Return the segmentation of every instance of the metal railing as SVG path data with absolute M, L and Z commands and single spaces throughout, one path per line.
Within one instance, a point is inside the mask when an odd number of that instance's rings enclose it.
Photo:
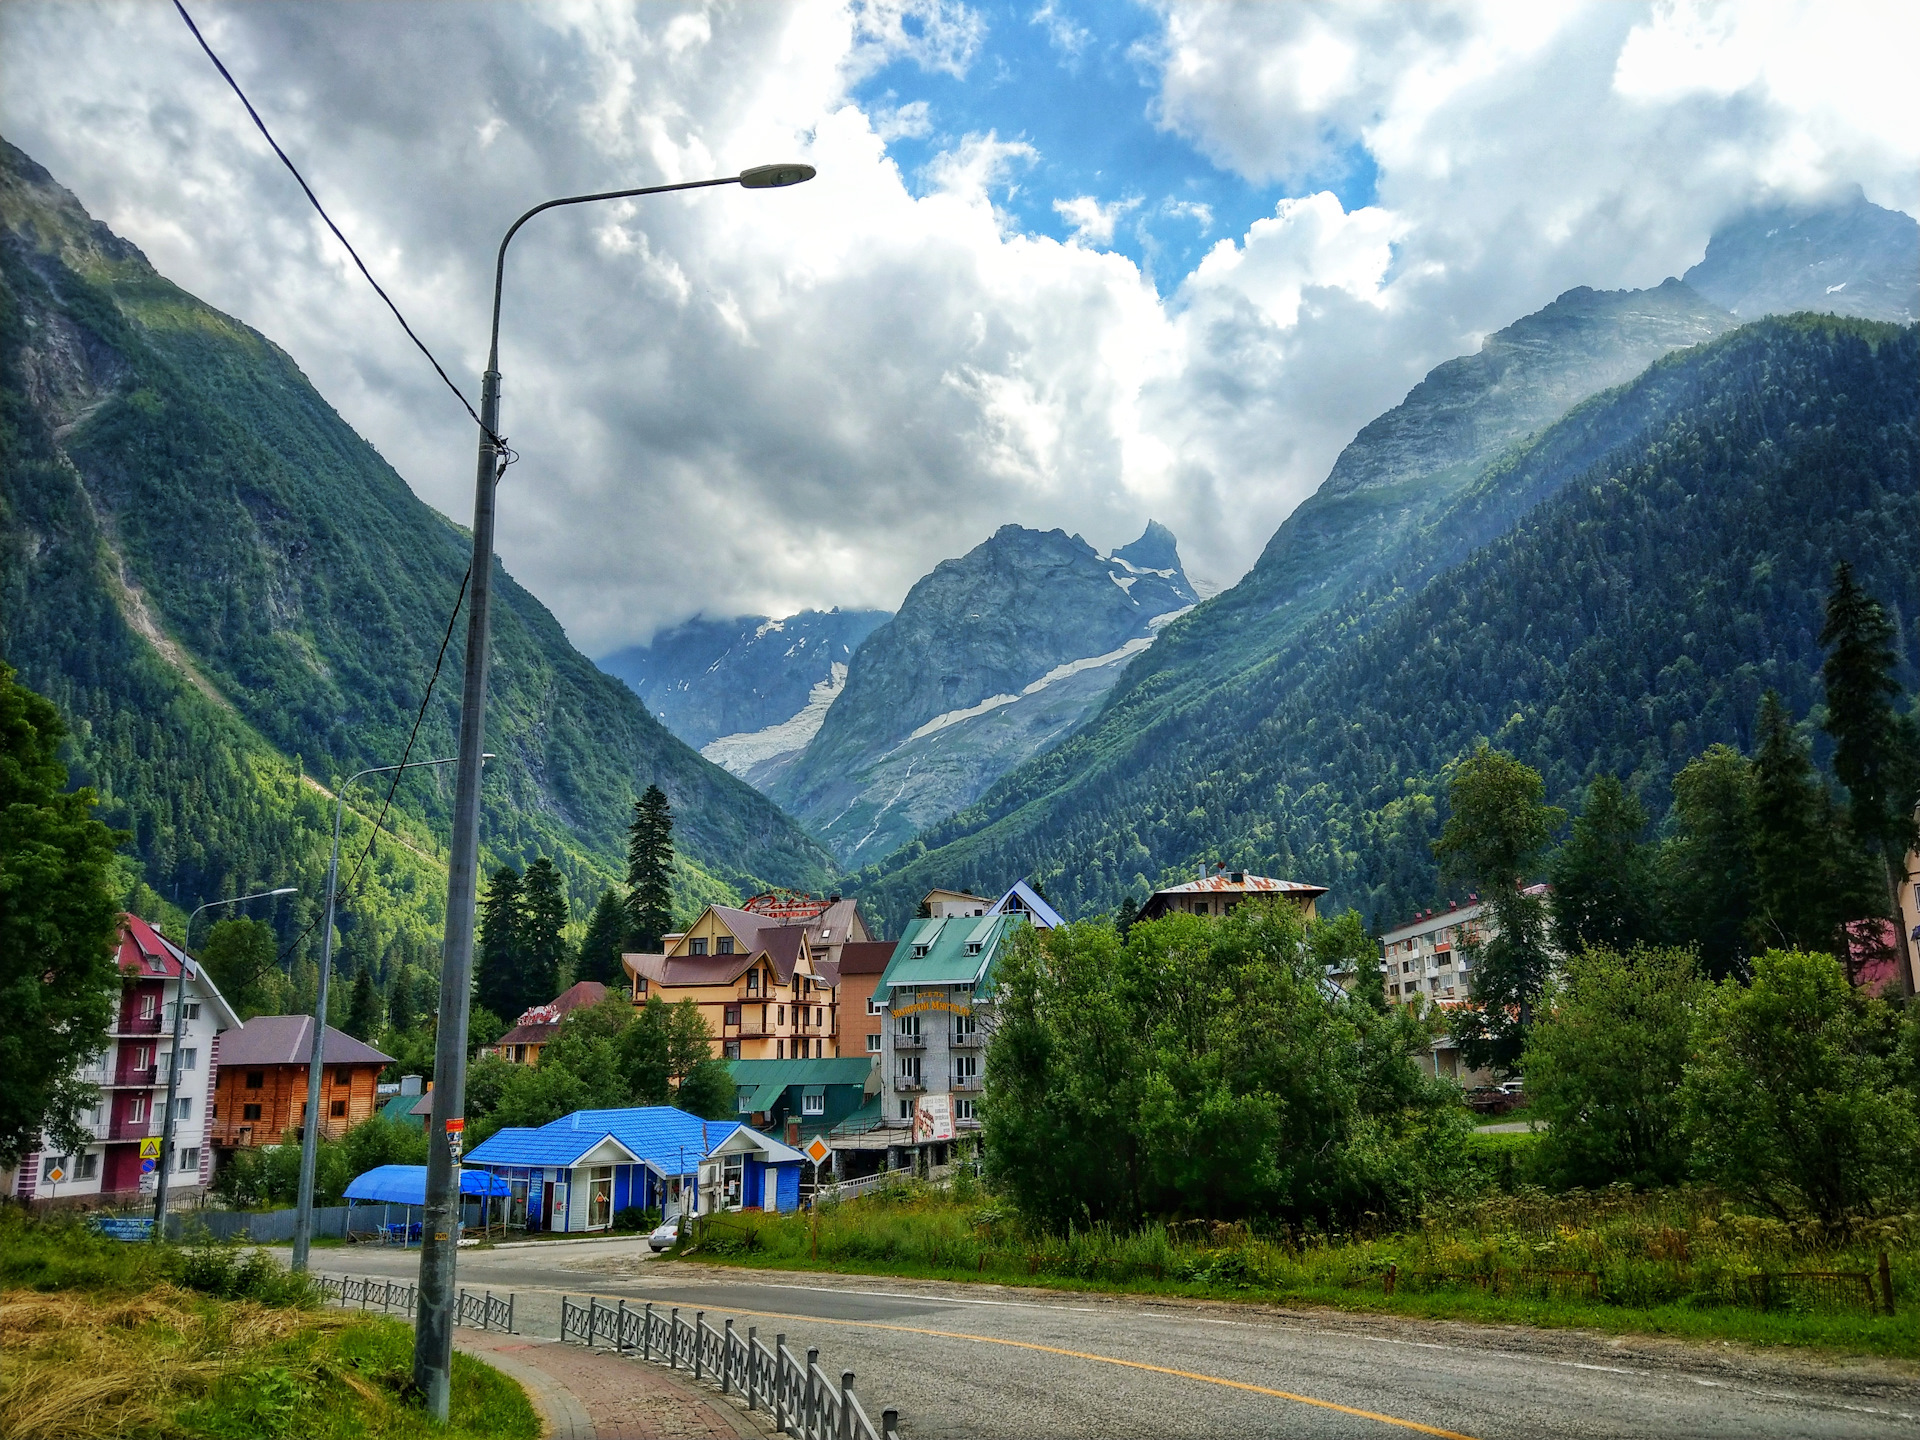
M 412 1315 L 417 1309 L 417 1284 L 360 1276 L 315 1274 L 312 1279 L 325 1300 L 344 1306 Z M 503 1298 L 491 1291 L 473 1292 L 463 1287 L 457 1294 L 454 1324 L 468 1328 L 515 1334 L 515 1296 L 510 1293 Z
M 819 1367 L 817 1348 L 809 1348 L 803 1363 L 786 1346 L 784 1334 L 777 1334 L 771 1348 L 759 1340 L 756 1326 L 741 1338 L 731 1317 L 720 1328 L 707 1325 L 704 1311 L 696 1311 L 691 1324 L 682 1318 L 680 1306 L 661 1315 L 651 1301 L 636 1309 L 623 1300 L 611 1305 L 591 1296 L 584 1306 L 563 1295 L 560 1339 L 591 1346 L 602 1341 L 620 1353 L 688 1372 L 695 1381 L 715 1385 L 723 1395 L 741 1395 L 748 1409 L 771 1413 L 776 1432 L 806 1440 L 899 1440 L 898 1411 L 886 1409 L 877 1428 L 854 1393 L 854 1371 L 843 1371 L 837 1382 Z
M 921 1033 L 914 1033 L 896 1032 L 894 1039 L 894 1047 L 897 1051 L 902 1050 L 910 1050 L 917 1051 L 924 1050 L 926 1045 L 926 1037 Z
M 161 1031 L 161 1017 L 157 1013 L 150 1015 L 126 1015 L 119 1018 L 115 1026 L 115 1033 L 126 1035 L 158 1035 Z

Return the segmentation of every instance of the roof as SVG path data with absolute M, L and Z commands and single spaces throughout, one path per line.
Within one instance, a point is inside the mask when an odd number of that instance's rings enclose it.
M 746 1125 L 736 1123 L 727 1128 L 727 1132 L 716 1140 L 709 1154 L 725 1154 L 740 1153 L 750 1150 L 758 1152 L 767 1163 L 774 1164 L 802 1162 L 806 1157 L 798 1151 Z
M 389 1164 L 376 1167 L 356 1177 L 345 1189 L 344 1197 L 350 1200 L 365 1200 L 421 1206 L 425 1205 L 426 1165 Z M 463 1168 L 460 1173 L 460 1188 L 463 1195 L 507 1196 L 511 1193 L 509 1184 L 482 1171 Z
M 1445 910 L 1424 912 L 1405 923 L 1381 933 L 1382 944 L 1393 944 L 1431 930 L 1477 918 L 1487 907 L 1475 898 L 1462 905 L 1451 905 Z
M 753 1089 L 740 1108 L 742 1112 L 763 1112 L 769 1110 L 783 1091 L 794 1086 L 864 1086 L 873 1069 L 870 1056 L 807 1059 L 737 1060 L 727 1062 L 730 1075 L 741 1090 Z
M 401 1123 L 411 1123 L 416 1120 L 415 1109 L 416 1102 L 420 1097 L 413 1095 L 394 1095 L 381 1105 L 379 1113 L 390 1122 Z
M 895 948 L 895 942 L 887 941 L 849 942 L 841 949 L 838 969 L 841 976 L 883 974 Z
M 863 1106 L 833 1126 L 829 1134 L 835 1137 L 842 1137 L 866 1132 L 879 1126 L 883 1119 L 883 1094 L 875 1094 L 869 1098 Z
M 220 1060 L 221 1067 L 308 1064 L 312 1047 L 312 1017 L 305 1015 L 258 1016 L 221 1037 Z M 385 1066 L 393 1061 L 389 1056 L 328 1025 L 324 1034 L 323 1064 Z
M 841 946 L 857 924 L 864 929 L 855 900 L 845 898 L 828 903 L 812 918 L 794 921 L 726 905 L 710 905 L 707 910 L 733 937 L 737 946 L 732 954 L 708 954 L 626 953 L 621 958 L 629 973 L 668 987 L 731 984 L 763 957 L 772 967 L 778 984 L 788 984 L 812 945 Z
M 1236 872 L 1228 872 L 1177 885 L 1158 889 L 1154 893 L 1155 897 L 1190 894 L 1231 894 L 1235 895 L 1266 894 L 1315 898 L 1329 892 L 1327 887 Z
M 516 1028 L 520 1025 L 554 1024 L 575 1010 L 594 1006 L 604 1000 L 609 990 L 602 982 L 587 980 L 577 982 L 552 1001 L 523 1010 L 516 1020 Z
M 180 947 L 169 941 L 146 921 L 132 914 L 123 914 L 116 959 L 123 975 L 138 974 L 152 979 L 179 978 L 183 963 L 192 965 L 191 980 L 206 1002 L 215 1008 L 220 1030 L 229 1030 L 241 1023 L 238 1015 L 223 997 L 209 974 Z
M 1005 938 L 1026 921 L 1021 915 L 996 915 L 983 917 L 961 916 L 913 920 L 897 946 L 879 985 L 883 989 L 921 985 L 976 985 L 988 975 Z M 924 955 L 914 953 L 920 946 L 926 946 Z
M 1059 928 L 1066 923 L 1056 910 L 1024 880 L 1018 880 L 993 907 L 993 913 L 1004 914 L 1027 912 L 1037 928 L 1046 929 Z
M 543 1044 L 552 1040 L 559 1033 L 560 1027 L 558 1022 L 521 1023 L 514 1026 L 491 1044 L 490 1049 L 515 1044 Z
M 629 1158 L 614 1163 L 633 1163 L 642 1159 L 607 1128 L 556 1129 L 568 1116 L 561 1121 L 541 1128 L 511 1127 L 502 1129 L 468 1153 L 467 1162 L 476 1165 L 514 1165 L 571 1168 L 596 1149 L 610 1143 Z

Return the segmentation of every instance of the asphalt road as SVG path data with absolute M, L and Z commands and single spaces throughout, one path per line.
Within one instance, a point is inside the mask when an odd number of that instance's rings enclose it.
M 561 1294 L 705 1310 L 708 1322 L 784 1333 L 793 1351 L 816 1345 L 829 1373 L 851 1368 L 868 1413 L 895 1405 L 908 1440 L 942 1437 L 1298 1437 L 1376 1440 L 1415 1434 L 1522 1440 L 1561 1437 L 1758 1440 L 1762 1437 L 1909 1437 L 1920 1434 L 1920 1367 L 1886 1362 L 1832 1363 L 1718 1346 L 1233 1305 L 1162 1302 L 889 1279 L 745 1271 L 653 1259 L 642 1244 L 625 1241 L 574 1245 L 534 1244 L 461 1252 L 461 1284 L 516 1292 L 517 1324 L 527 1334 L 557 1335 Z M 314 1252 L 316 1271 L 412 1278 L 418 1253 L 356 1248 Z

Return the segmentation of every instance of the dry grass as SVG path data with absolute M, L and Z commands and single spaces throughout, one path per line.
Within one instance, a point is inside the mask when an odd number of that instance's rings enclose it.
M 264 1349 L 276 1350 L 275 1360 L 299 1379 L 315 1380 L 324 1363 L 309 1340 L 350 1324 L 349 1318 L 296 1309 L 271 1309 L 248 1302 L 216 1302 L 162 1285 L 138 1297 L 95 1299 L 86 1295 L 16 1291 L 0 1294 L 0 1440 L 88 1440 L 98 1436 L 183 1434 L 180 1415 L 192 1403 L 206 1398 L 223 1379 L 248 1369 Z

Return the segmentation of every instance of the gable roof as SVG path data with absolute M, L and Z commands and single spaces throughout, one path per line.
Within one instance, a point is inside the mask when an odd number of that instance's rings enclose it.
M 510 1165 L 572 1167 L 603 1145 L 612 1145 L 618 1152 L 611 1163 L 637 1163 L 641 1158 L 607 1129 L 557 1130 L 550 1125 L 541 1128 L 508 1127 L 499 1131 L 468 1154 L 464 1163 L 471 1165 Z
M 168 940 L 146 921 L 130 913 L 123 916 L 116 952 L 116 961 L 124 978 L 176 979 L 181 975 L 183 964 L 191 965 L 190 982 L 205 1001 L 213 1006 L 222 1031 L 229 1030 L 241 1023 L 237 1014 L 225 1000 L 205 968 L 180 947 Z
M 798 1151 L 744 1124 L 735 1123 L 727 1127 L 726 1133 L 715 1140 L 710 1154 L 728 1154 L 755 1151 L 768 1163 L 774 1164 L 802 1162 L 806 1157 Z
M 710 1121 L 669 1105 L 576 1111 L 541 1128 L 543 1132 L 612 1134 L 640 1160 L 665 1176 L 692 1173 L 694 1164 L 708 1152 L 708 1147 L 738 1124 L 732 1120 Z
M 920 985 L 976 985 L 987 978 L 1004 942 L 1017 927 L 1026 923 L 1024 915 L 960 916 L 913 920 L 897 946 L 877 988 L 881 990 Z M 923 947 L 925 954 L 914 953 Z
M 849 942 L 841 949 L 838 970 L 841 976 L 854 975 L 883 974 L 895 948 L 895 941 Z
M 741 1109 L 743 1113 L 769 1111 L 784 1091 L 793 1086 L 864 1086 L 872 1070 L 872 1060 L 868 1056 L 811 1058 L 734 1060 L 726 1062 L 737 1089 L 752 1091 Z
M 221 1067 L 307 1064 L 312 1052 L 312 1017 L 307 1015 L 258 1016 L 221 1036 L 220 1061 Z M 329 1065 L 388 1065 L 392 1058 L 329 1025 L 325 1032 L 323 1063 Z
M 1037 928 L 1046 929 L 1058 928 L 1066 924 L 1058 912 L 1023 879 L 1017 881 L 995 905 L 992 914 L 1010 914 L 1025 911 Z

